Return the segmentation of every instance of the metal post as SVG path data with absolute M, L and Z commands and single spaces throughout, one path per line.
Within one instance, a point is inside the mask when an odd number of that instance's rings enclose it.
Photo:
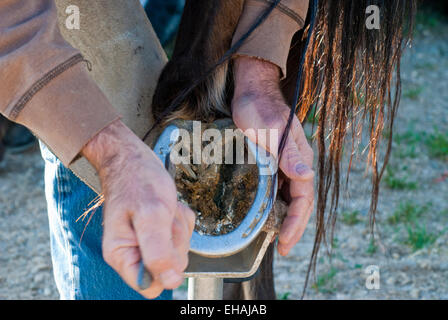
M 188 300 L 223 300 L 223 278 L 188 278 Z

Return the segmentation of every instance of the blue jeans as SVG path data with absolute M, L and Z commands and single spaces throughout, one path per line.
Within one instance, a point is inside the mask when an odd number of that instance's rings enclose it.
M 60 162 L 42 142 L 41 150 L 45 163 L 45 187 L 49 221 L 52 259 L 55 280 L 61 299 L 118 300 L 140 300 L 145 298 L 128 286 L 112 268 L 103 261 L 101 244 L 102 234 L 102 208 L 100 207 L 93 215 L 87 226 L 86 225 L 88 219 L 76 221 L 89 206 L 90 203 L 97 195 Z M 156 299 L 172 299 L 172 290 L 166 290 Z

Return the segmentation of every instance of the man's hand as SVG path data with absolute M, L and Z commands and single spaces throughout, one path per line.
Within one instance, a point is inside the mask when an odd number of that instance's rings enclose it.
M 155 298 L 165 289 L 177 288 L 183 282 L 183 272 L 187 266 L 189 245 L 194 226 L 195 214 L 188 208 L 177 201 L 176 188 L 174 182 L 153 151 L 128 129 L 120 120 L 103 129 L 81 152 L 93 165 L 99 173 L 105 198 L 104 215 L 103 256 L 106 262 L 134 289 L 138 291 L 137 282 L 139 263 L 142 259 L 147 270 L 151 272 L 153 279 L 151 286 L 140 293 L 148 298 Z
M 276 157 L 279 150 L 271 150 L 270 145 L 278 146 L 289 116 L 290 108 L 286 105 L 279 86 L 279 68 L 273 64 L 249 57 L 239 57 L 234 60 L 235 78 L 235 91 L 232 103 L 232 113 L 234 122 L 241 130 L 254 129 L 256 135 L 248 134 L 248 138 L 262 145 Z M 313 182 L 314 174 L 312 170 L 313 158 L 313 152 L 308 143 L 302 127 L 298 119 L 294 117 L 290 132 L 283 152 L 279 166 L 284 176 L 280 181 L 281 191 L 285 192 L 290 201 L 287 215 L 280 230 L 278 248 L 279 253 L 285 256 L 300 239 L 305 229 L 314 206 L 314 186 Z M 270 144 L 269 140 L 265 142 L 257 138 L 257 129 L 278 129 L 278 142 Z

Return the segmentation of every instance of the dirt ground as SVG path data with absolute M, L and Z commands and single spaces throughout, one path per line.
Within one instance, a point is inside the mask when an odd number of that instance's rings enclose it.
M 436 27 L 419 29 L 412 49 L 408 50 L 403 60 L 403 99 L 397 118 L 392 160 L 382 185 L 378 209 L 377 238 L 371 242 L 367 221 L 370 189 L 369 177 L 365 172 L 362 160 L 355 164 L 351 176 L 351 183 L 345 192 L 331 256 L 322 254 L 319 260 L 317 277 L 310 283 L 305 299 L 448 299 L 448 202 L 448 146 L 448 26 L 440 22 Z M 19 155 L 7 154 L 5 159 L 0 165 L 0 299 L 59 299 L 52 273 L 43 178 L 44 167 L 38 149 Z M 299 299 L 301 294 L 314 236 L 314 226 L 312 221 L 299 245 L 295 247 L 289 257 L 275 256 L 275 281 L 279 299 Z M 373 265 L 379 271 L 380 289 L 366 289 L 367 268 Z M 186 286 L 175 291 L 175 298 L 186 298 Z

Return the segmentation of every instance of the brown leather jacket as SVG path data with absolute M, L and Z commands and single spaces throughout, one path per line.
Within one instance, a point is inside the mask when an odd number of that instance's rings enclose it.
M 53 0 L 0 0 L 0 112 L 10 120 L 23 124 L 47 144 L 66 166 L 73 161 L 88 141 L 109 124 L 119 118 L 118 114 L 98 87 L 89 76 L 80 53 L 66 42 L 61 35 L 58 26 L 56 6 Z M 282 0 L 279 6 L 238 51 L 238 55 L 246 55 L 270 61 L 280 67 L 286 77 L 286 62 L 293 34 L 302 27 L 308 8 L 308 0 Z M 246 0 L 244 11 L 240 19 L 234 38 L 238 39 L 256 19 L 260 13 L 273 0 Z

